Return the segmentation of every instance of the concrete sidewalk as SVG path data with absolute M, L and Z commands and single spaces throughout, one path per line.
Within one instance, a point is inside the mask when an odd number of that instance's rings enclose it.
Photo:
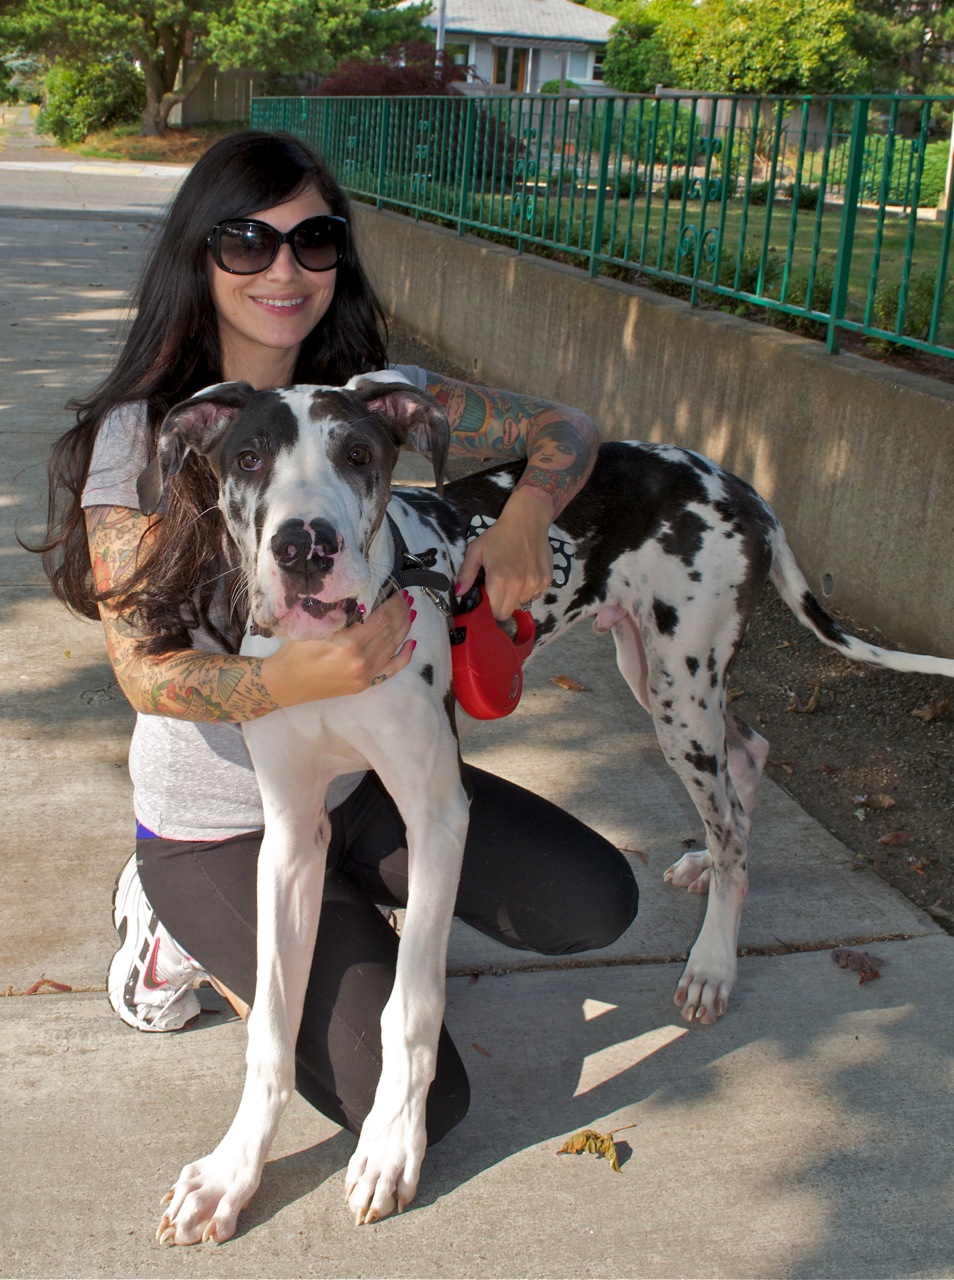
M 474 1100 L 467 1119 L 427 1156 L 418 1200 L 403 1216 L 355 1230 L 343 1205 L 344 1170 L 354 1142 L 297 1099 L 285 1117 L 264 1180 L 233 1241 L 217 1249 L 161 1250 L 152 1242 L 161 1198 L 182 1164 L 214 1146 L 230 1121 L 242 1086 L 244 1029 L 206 992 L 209 1012 L 186 1034 L 139 1036 L 110 1015 L 103 980 L 114 945 L 108 906 L 114 877 L 132 848 L 125 752 L 132 717 L 111 676 L 98 626 L 71 618 L 50 596 L 38 560 L 16 546 L 43 528 L 45 451 L 69 421 L 63 401 L 93 385 L 109 366 L 127 289 L 158 210 L 180 177 L 76 172 L 15 168 L 0 154 L 0 447 L 5 464 L 0 482 L 0 656 L 4 723 L 4 891 L 0 900 L 0 1089 L 0 1275 L 11 1277 L 948 1277 L 954 1275 L 954 940 L 867 871 L 770 781 L 763 784 L 753 843 L 752 889 L 742 928 L 740 981 L 729 1014 L 716 1028 L 685 1027 L 670 1000 L 703 904 L 661 883 L 663 868 L 702 833 L 694 809 L 659 755 L 649 723 L 616 675 L 611 643 L 582 630 L 531 664 L 519 714 L 484 730 L 467 755 L 549 796 L 632 852 L 642 891 L 640 918 L 616 947 L 563 965 L 493 947 L 461 926 L 452 939 L 447 1021 L 471 1073 Z M 631 1126 L 619 1134 L 622 1174 L 593 1157 L 555 1155 L 570 1132 Z M 859 945 L 884 958 L 881 979 L 864 985 L 829 959 L 832 945 Z M 22 995 L 43 976 L 73 989 L 65 994 Z M 562 672 L 592 689 L 570 694 L 550 681 Z

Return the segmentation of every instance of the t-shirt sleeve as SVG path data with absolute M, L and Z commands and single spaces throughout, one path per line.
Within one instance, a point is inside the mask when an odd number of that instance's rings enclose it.
M 427 373 L 422 367 L 400 364 L 389 364 L 388 368 L 393 371 L 399 374 L 406 379 L 419 390 L 426 391 Z
M 136 482 L 139 474 L 146 465 L 148 452 L 145 406 L 141 403 L 121 405 L 110 411 L 103 420 L 98 432 L 81 501 L 82 507 L 105 506 L 118 506 L 139 509 Z

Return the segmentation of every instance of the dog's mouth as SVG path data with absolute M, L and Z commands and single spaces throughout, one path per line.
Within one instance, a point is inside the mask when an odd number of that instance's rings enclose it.
M 360 608 L 356 598 L 350 597 L 336 601 L 324 601 L 312 596 L 302 596 L 297 600 L 297 604 L 305 614 L 312 618 L 320 620 L 334 613 L 341 613 L 347 626 L 358 620 L 363 620 L 363 612 Z
M 298 599 L 297 604 L 309 616 L 317 619 L 321 619 L 338 609 L 341 602 L 328 602 L 320 600 L 312 596 L 303 596 Z

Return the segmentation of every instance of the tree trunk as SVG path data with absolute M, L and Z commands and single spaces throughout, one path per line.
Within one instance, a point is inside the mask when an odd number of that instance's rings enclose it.
M 166 131 L 167 111 L 165 119 L 160 120 L 160 109 L 163 91 L 159 69 L 153 60 L 145 60 L 143 65 L 146 93 L 146 103 L 142 117 L 140 136 L 147 137 L 163 136 Z
M 143 112 L 140 136 L 161 137 L 167 133 L 169 115 L 175 106 L 185 100 L 199 84 L 209 65 L 207 61 L 201 60 L 194 63 L 177 90 L 175 84 L 179 68 L 179 62 L 175 55 L 168 55 L 163 59 L 144 59 L 143 67 L 146 90 L 146 105 Z

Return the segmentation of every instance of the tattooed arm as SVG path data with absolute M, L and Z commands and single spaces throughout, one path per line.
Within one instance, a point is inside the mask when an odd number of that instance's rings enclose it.
M 501 619 L 509 617 L 520 602 L 525 602 L 548 588 L 552 573 L 552 556 L 547 536 L 550 524 L 585 484 L 594 465 L 599 442 L 595 425 L 582 411 L 498 390 L 474 387 L 439 375 L 428 375 L 427 390 L 443 404 L 452 430 L 452 451 L 480 458 L 496 458 L 502 461 L 527 458 L 527 465 L 495 525 L 469 544 L 458 578 L 461 592 L 468 590 L 482 565 L 485 570 L 488 594 L 495 615 Z
M 371 614 L 363 627 L 354 627 L 321 640 L 288 642 L 279 651 L 264 659 L 193 649 L 177 650 L 155 657 L 139 653 L 138 643 L 141 637 L 134 626 L 109 604 L 100 605 L 110 661 L 122 690 L 136 711 L 204 722 L 241 722 L 254 719 L 279 707 L 362 691 L 377 674 L 393 675 L 410 661 L 412 642 L 405 642 L 409 626 L 408 609 L 399 593 Z M 95 588 L 100 591 L 119 586 L 134 566 L 154 518 L 124 507 L 92 507 L 85 514 Z

